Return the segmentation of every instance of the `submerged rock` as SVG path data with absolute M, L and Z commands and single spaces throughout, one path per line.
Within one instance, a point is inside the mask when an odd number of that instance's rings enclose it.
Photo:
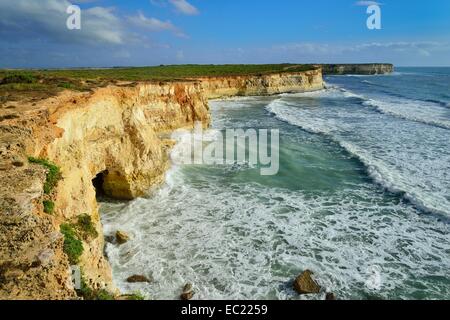
M 116 239 L 119 244 L 124 244 L 130 240 L 130 239 L 129 235 L 122 231 L 117 231 L 116 234 Z
M 181 300 L 187 301 L 192 299 L 194 295 L 194 292 L 192 291 L 188 292 L 186 292 L 181 294 L 180 297 Z
M 312 279 L 313 272 L 309 270 L 306 270 L 297 277 L 294 282 L 294 288 L 298 294 L 316 294 L 320 293 L 321 288 L 313 278 Z
M 333 293 L 326 293 L 326 297 L 325 300 L 329 301 L 333 300 L 337 300 L 335 294 Z
M 192 291 L 193 286 L 192 285 L 191 283 L 187 283 L 184 287 L 183 289 L 183 293 L 189 292 Z
M 187 283 L 183 288 L 183 292 L 180 296 L 180 299 L 185 301 L 190 300 L 192 299 L 195 293 L 194 293 L 192 284 L 191 283 Z
M 152 280 L 143 275 L 134 275 L 127 278 L 127 282 L 130 283 L 150 283 L 151 281 Z
M 113 244 L 115 242 L 116 238 L 115 236 L 111 235 L 105 235 L 104 238 L 105 242 Z

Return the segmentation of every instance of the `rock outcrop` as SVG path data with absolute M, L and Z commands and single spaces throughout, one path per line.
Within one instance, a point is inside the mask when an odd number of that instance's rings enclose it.
M 116 234 L 116 240 L 119 245 L 124 244 L 129 241 L 130 237 L 125 232 L 121 231 L 117 231 Z
M 152 281 L 149 278 L 143 275 L 135 275 L 128 277 L 127 280 L 128 283 L 149 283 Z
M 318 90 L 323 89 L 322 69 L 318 68 L 317 69 L 305 72 L 289 73 L 273 74 L 257 76 L 212 77 L 199 79 L 201 82 L 201 86 L 208 98 L 213 99 L 237 96 L 250 96 L 271 95 L 283 93 L 294 93 Z
M 343 75 L 347 74 L 364 75 L 371 75 L 388 74 L 394 72 L 394 66 L 391 64 L 325 64 L 321 65 L 324 75 Z
M 313 272 L 309 270 L 307 270 L 303 272 L 295 279 L 294 284 L 294 288 L 298 294 L 316 294 L 320 293 L 321 288 L 317 283 L 312 277 L 313 276 Z
M 169 133 L 178 128 L 192 128 L 197 120 L 207 127 L 210 122 L 208 98 L 242 95 L 258 95 L 323 89 L 322 73 L 318 70 L 301 73 L 287 73 L 263 76 L 197 79 L 191 81 L 168 83 L 141 83 L 128 87 L 111 86 L 97 89 L 91 93 L 78 93 L 67 91 L 60 95 L 37 103 L 17 105 L 17 117 L 5 117 L 0 123 L 0 234 L 0 299 L 73 299 L 77 297 L 71 279 L 71 270 L 68 258 L 64 251 L 64 236 L 59 232 L 61 224 L 75 223 L 81 215 L 88 215 L 98 236 L 94 238 L 82 239 L 83 249 L 79 264 L 85 283 L 96 290 L 115 291 L 110 268 L 104 254 L 104 240 L 96 198 L 97 193 L 120 199 L 132 199 L 146 194 L 150 187 L 161 183 L 169 163 L 168 153 L 174 142 L 165 138 Z M 62 177 L 52 194 L 54 205 L 53 214 L 44 213 L 43 203 L 46 168 L 27 161 L 28 156 L 47 159 L 59 166 Z

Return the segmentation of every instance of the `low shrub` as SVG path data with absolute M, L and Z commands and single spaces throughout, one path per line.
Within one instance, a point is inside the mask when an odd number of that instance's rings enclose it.
M 94 300 L 95 296 L 94 291 L 86 282 L 85 278 L 84 277 L 82 272 L 81 275 L 80 288 L 76 290 L 77 295 L 85 300 Z
M 40 159 L 32 157 L 29 157 L 28 159 L 30 163 L 38 164 L 43 166 L 48 170 L 47 174 L 46 181 L 44 184 L 44 193 L 48 195 L 51 194 L 51 193 L 58 182 L 61 178 L 60 168 L 54 164 L 45 159 Z
M 8 73 L 10 74 L 6 74 L 6 75 L 0 82 L 1 85 L 8 84 L 27 84 L 36 83 L 37 81 L 36 77 L 34 75 L 27 73 Z
M 53 214 L 55 205 L 53 201 L 48 200 L 44 200 L 43 203 L 44 208 L 44 212 L 48 214 Z
M 84 250 L 82 242 L 78 237 L 72 225 L 68 224 L 63 224 L 60 228 L 61 233 L 64 235 L 64 251 L 68 257 L 71 264 L 74 265 L 78 264 L 81 256 Z
M 115 300 L 115 297 L 111 293 L 106 290 L 102 289 L 103 290 L 99 290 L 96 294 L 96 296 L 94 300 L 110 301 Z
M 92 224 L 92 219 L 89 215 L 85 214 L 82 215 L 78 217 L 78 221 L 76 225 L 77 230 L 81 233 L 81 235 L 85 240 L 90 239 L 94 239 L 98 237 L 98 233 L 93 223 Z
M 134 293 L 127 296 L 127 300 L 134 301 L 141 301 L 145 300 L 144 296 L 141 293 L 137 292 L 138 293 Z

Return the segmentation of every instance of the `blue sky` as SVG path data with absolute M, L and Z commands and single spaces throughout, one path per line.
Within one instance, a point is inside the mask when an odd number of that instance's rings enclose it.
M 67 30 L 66 25 L 68 0 L 0 0 L 0 67 L 67 67 L 134 66 L 168 64 L 199 63 L 338 63 L 391 62 L 399 66 L 450 66 L 450 0 L 419 1 L 401 0 L 384 0 L 380 3 L 382 30 L 369 30 L 366 25 L 368 1 L 344 0 L 134 0 L 127 1 L 109 0 L 88 0 L 70 1 L 81 7 L 81 30 Z

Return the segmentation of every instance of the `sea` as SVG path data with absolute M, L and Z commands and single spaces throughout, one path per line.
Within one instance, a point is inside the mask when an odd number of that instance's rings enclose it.
M 393 74 L 370 76 L 349 75 L 325 77 L 326 89 L 313 92 L 262 97 L 250 97 L 211 101 L 212 129 L 277 129 L 280 133 L 280 165 L 278 175 L 262 176 L 258 166 L 229 164 L 225 165 L 173 165 L 167 174 L 165 184 L 150 192 L 149 196 L 129 202 L 104 201 L 100 204 L 105 235 L 113 235 L 116 230 L 123 230 L 131 236 L 131 241 L 121 246 L 107 244 L 106 253 L 113 269 L 114 283 L 124 292 L 140 292 L 150 299 L 178 299 L 184 285 L 191 282 L 195 292 L 194 299 L 271 300 L 324 299 L 325 292 L 332 292 L 340 299 L 450 299 L 450 68 L 397 68 Z M 322 294 L 301 296 L 292 289 L 292 281 L 304 270 L 311 270 L 323 290 Z M 130 284 L 125 280 L 133 274 L 145 275 L 152 279 L 152 283 Z

